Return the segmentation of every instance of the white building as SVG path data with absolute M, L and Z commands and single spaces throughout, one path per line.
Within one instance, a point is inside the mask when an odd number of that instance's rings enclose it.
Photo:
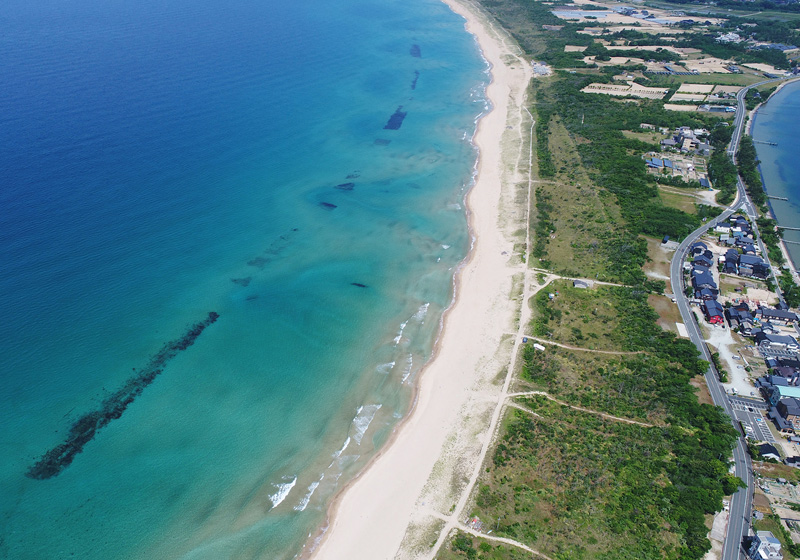
M 779 540 L 769 531 L 758 531 L 748 551 L 748 555 L 754 560 L 782 560 L 781 545 Z

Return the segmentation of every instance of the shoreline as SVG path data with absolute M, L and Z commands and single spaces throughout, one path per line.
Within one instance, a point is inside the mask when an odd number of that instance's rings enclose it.
M 780 83 L 774 92 L 764 101 L 756 106 L 749 116 L 745 133 L 752 137 L 752 130 L 756 122 L 758 115 L 758 111 L 768 103 L 770 99 L 787 86 L 798 82 L 800 78 L 795 78 Z M 800 273 L 798 273 L 798 267 L 781 236 L 779 246 L 784 259 L 788 266 L 790 275 L 796 282 L 800 283 Z M 767 198 L 767 206 L 769 210 L 769 218 L 773 219 L 780 225 L 772 204 L 771 199 Z M 769 194 L 768 186 L 761 168 L 761 162 L 758 166 L 759 173 L 762 183 L 762 187 L 765 193 Z M 756 146 L 756 154 L 759 149 Z
M 472 186 L 465 196 L 466 215 L 471 242 L 468 254 L 453 274 L 453 299 L 442 315 L 431 356 L 419 374 L 413 390 L 412 404 L 407 414 L 395 427 L 389 439 L 361 471 L 337 493 L 328 508 L 326 521 L 315 535 L 310 535 L 301 557 L 317 559 L 395 558 L 419 510 L 418 499 L 429 484 L 433 468 L 443 459 L 448 436 L 464 423 L 471 386 L 491 381 L 497 372 L 487 370 L 485 362 L 492 363 L 514 310 L 509 295 L 513 270 L 508 263 L 514 240 L 506 239 L 499 224 L 502 175 L 502 136 L 506 129 L 514 86 L 524 94 L 532 74 L 528 62 L 509 50 L 498 37 L 493 36 L 484 16 L 463 0 L 441 0 L 456 14 L 464 18 L 466 31 L 474 36 L 491 76 L 485 92 L 490 109 L 480 115 L 472 140 L 477 150 Z

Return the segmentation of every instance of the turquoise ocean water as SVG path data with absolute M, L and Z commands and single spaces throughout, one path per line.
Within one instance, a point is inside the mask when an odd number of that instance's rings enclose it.
M 769 195 L 788 198 L 788 201 L 770 200 L 770 204 L 780 225 L 800 228 L 800 168 L 797 164 L 797 158 L 800 148 L 800 82 L 795 82 L 787 85 L 775 94 L 767 103 L 758 110 L 751 129 L 759 160 L 761 160 L 760 168 L 766 189 Z M 800 244 L 787 243 L 787 248 L 796 266 L 800 266 Z M 785 230 L 784 240 L 800 243 L 800 231 Z M 777 145 L 765 144 L 761 142 L 777 143 Z
M 1 11 L 0 58 L 0 251 L 3 318 L 0 331 L 0 559 L 292 558 L 323 520 L 329 498 L 366 460 L 408 408 L 413 381 L 431 350 L 442 313 L 452 298 L 452 275 L 470 247 L 462 198 L 470 185 L 476 154 L 470 142 L 477 116 L 485 110 L 486 66 L 461 20 L 437 0 L 242 1 L 213 0 L 8 0 Z M 190 329 L 214 312 L 220 317 L 199 331 Z

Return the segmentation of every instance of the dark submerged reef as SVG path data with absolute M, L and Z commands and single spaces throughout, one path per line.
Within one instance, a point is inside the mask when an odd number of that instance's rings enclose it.
M 348 191 L 352 191 L 355 187 L 355 183 L 351 182 L 346 182 L 348 183 L 343 183 L 335 186 L 336 189 Z
M 168 342 L 150 360 L 146 367 L 139 371 L 118 390 L 103 401 L 99 409 L 87 413 L 80 417 L 72 426 L 65 441 L 45 453 L 26 473 L 29 478 L 43 480 L 56 476 L 72 463 L 76 455 L 82 451 L 84 446 L 93 439 L 99 430 L 109 424 L 112 420 L 120 418 L 126 409 L 163 370 L 167 363 L 178 354 L 191 346 L 205 329 L 216 321 L 220 316 L 215 312 L 210 312 L 205 319 L 193 325 L 181 338 Z
M 413 44 L 410 49 L 410 53 L 412 57 L 421 58 L 421 50 L 419 45 L 417 44 Z
M 367 288 L 368 286 L 362 283 L 354 282 L 352 282 L 351 285 L 354 286 L 361 288 Z
M 416 71 L 414 72 L 415 76 L 412 82 L 411 87 L 412 90 L 415 90 L 419 77 L 420 74 L 419 71 Z
M 403 107 L 399 106 L 396 111 L 392 114 L 384 128 L 388 130 L 397 130 L 401 127 L 404 120 L 408 113 L 402 111 Z
M 243 287 L 247 287 L 250 283 L 252 281 L 252 277 L 245 277 L 243 278 L 233 278 L 231 279 L 234 283 Z
M 320 202 L 319 205 L 324 208 L 330 210 L 337 208 L 337 205 L 327 202 Z

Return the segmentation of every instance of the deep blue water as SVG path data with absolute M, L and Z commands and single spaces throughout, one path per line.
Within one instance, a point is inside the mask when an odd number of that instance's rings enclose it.
M 0 556 L 14 559 L 97 558 L 291 558 L 324 517 L 326 502 L 378 447 L 407 408 L 412 382 L 430 351 L 442 311 L 450 303 L 452 274 L 470 246 L 462 202 L 476 158 L 470 140 L 476 118 L 484 109 L 485 64 L 461 20 L 437 0 L 246 1 L 8 0 L 0 12 L 0 252 L 3 319 L 0 333 Z M 25 475 L 46 452 L 67 441 L 75 423 L 100 410 L 167 345 L 213 311 L 220 316 L 188 347 L 176 352 L 119 416 L 103 423 L 64 469 L 43 480 Z M 397 110 L 407 114 L 398 130 L 383 128 Z
M 769 201 L 780 226 L 800 227 L 800 168 L 797 164 L 797 156 L 800 151 L 800 130 L 797 125 L 800 121 L 800 82 L 789 83 L 769 99 L 768 103 L 759 109 L 751 130 L 760 162 L 760 167 L 766 190 L 770 195 L 788 198 L 788 201 L 773 200 Z M 800 244 L 787 243 L 787 248 L 796 266 L 800 266 Z M 785 230 L 783 239 L 800 243 L 800 232 Z M 778 143 L 776 146 L 759 142 Z

